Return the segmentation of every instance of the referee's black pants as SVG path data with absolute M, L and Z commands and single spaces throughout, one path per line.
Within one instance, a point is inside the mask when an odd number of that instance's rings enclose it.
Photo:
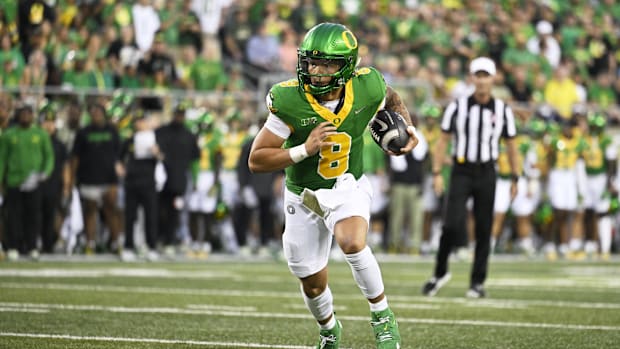
M 455 163 L 452 170 L 445 205 L 443 221 L 443 230 L 437 255 L 434 276 L 441 277 L 447 273 L 449 256 L 454 247 L 467 246 L 467 210 L 466 203 L 469 197 L 473 197 L 473 211 L 475 222 L 475 243 L 474 261 L 471 273 L 470 282 L 472 286 L 476 284 L 483 284 L 486 278 L 492 226 L 493 221 L 496 178 L 495 166 L 493 162 L 479 164 L 461 164 Z

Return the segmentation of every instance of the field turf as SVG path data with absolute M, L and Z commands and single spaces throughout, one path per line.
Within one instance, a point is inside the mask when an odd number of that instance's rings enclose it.
M 239 261 L 227 256 L 213 256 L 205 262 L 195 262 L 186 260 L 152 263 L 121 263 L 112 258 L 44 259 L 38 262 L 0 262 L 0 348 L 15 349 L 38 348 L 133 348 L 314 348 L 318 337 L 318 328 L 305 308 L 296 279 L 289 272 L 285 263 L 262 259 Z M 611 261 L 557 262 L 498 256 L 491 260 L 486 299 L 474 300 L 465 298 L 470 263 L 452 261 L 453 280 L 433 298 L 422 297 L 419 290 L 433 268 L 432 258 L 393 257 L 379 255 L 389 302 L 399 321 L 404 348 L 490 348 L 513 349 L 620 348 L 620 261 L 616 255 Z M 331 261 L 329 272 L 337 315 L 344 327 L 341 348 L 375 348 L 369 321 L 369 308 L 356 286 L 346 263 Z

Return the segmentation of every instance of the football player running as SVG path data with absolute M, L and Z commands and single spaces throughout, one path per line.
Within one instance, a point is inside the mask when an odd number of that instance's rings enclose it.
M 282 238 L 284 253 L 292 273 L 300 279 L 303 299 L 320 327 L 318 348 L 339 348 L 342 326 L 334 315 L 333 298 L 328 283 L 327 263 L 333 236 L 344 253 L 355 280 L 364 296 L 368 300 L 377 348 L 400 348 L 400 336 L 397 323 L 386 298 L 380 268 L 366 241 L 372 193 L 368 179 L 363 175 L 363 135 L 369 122 L 380 109 L 397 111 L 411 125 L 410 116 L 399 95 L 386 84 L 381 73 L 370 67 L 355 69 L 358 62 L 358 42 L 353 33 L 343 25 L 331 23 L 321 23 L 309 30 L 298 49 L 297 79 L 282 82 L 273 86 L 267 97 L 267 105 L 271 115 L 257 136 L 249 156 L 249 167 L 254 173 L 284 169 L 286 174 L 285 211 L 285 230 Z M 410 140 L 399 154 L 410 152 L 417 144 L 414 126 L 408 128 Z

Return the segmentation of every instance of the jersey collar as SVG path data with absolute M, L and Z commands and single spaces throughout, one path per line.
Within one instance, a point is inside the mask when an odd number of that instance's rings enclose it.
M 311 93 L 305 92 L 306 97 L 309 102 L 312 109 L 324 119 L 331 122 L 334 126 L 338 127 L 342 124 L 349 114 L 352 108 L 354 100 L 353 87 L 352 79 L 349 79 L 345 85 L 345 94 L 343 106 L 337 114 L 335 114 L 327 108 L 321 105 L 318 101 Z

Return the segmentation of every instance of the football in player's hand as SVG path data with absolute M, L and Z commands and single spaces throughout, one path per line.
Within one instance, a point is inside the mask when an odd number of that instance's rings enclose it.
M 391 151 L 395 153 L 400 153 L 400 149 L 406 145 L 410 137 L 407 131 L 408 126 L 402 115 L 394 111 L 386 110 L 380 110 L 369 123 L 369 129 L 373 139 L 384 151 Z

